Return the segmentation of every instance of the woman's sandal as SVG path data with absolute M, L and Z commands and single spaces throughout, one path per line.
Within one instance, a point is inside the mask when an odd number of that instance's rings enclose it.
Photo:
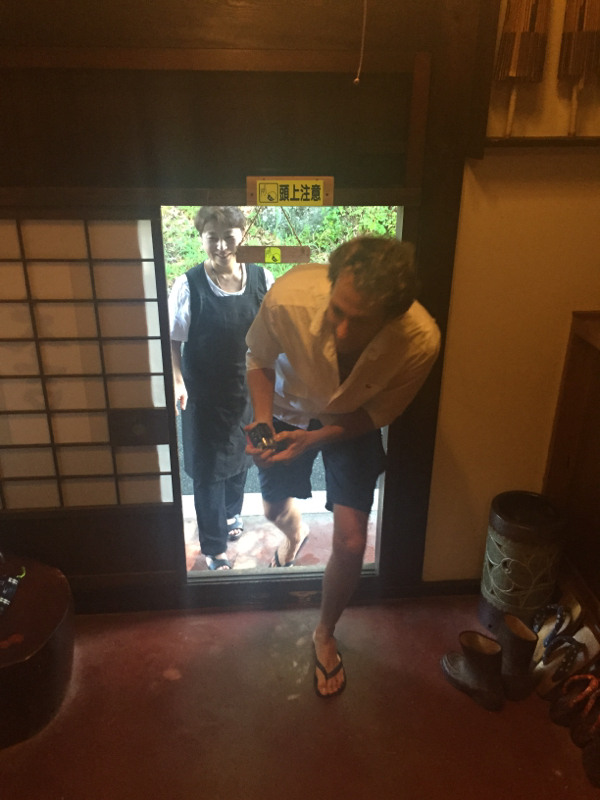
M 551 720 L 560 726 L 571 727 L 585 707 L 591 695 L 600 688 L 600 682 L 595 674 L 586 673 L 573 675 L 564 682 L 562 689 L 562 696 L 552 703 L 549 710 Z
M 546 648 L 542 659 L 533 670 L 533 678 L 537 684 L 536 689 L 538 694 L 545 699 L 552 701 L 559 697 L 562 685 L 570 676 L 583 671 L 591 665 L 600 652 L 600 644 L 589 627 L 583 626 L 571 636 L 562 634 L 554 637 Z
M 228 559 L 216 558 L 205 554 L 205 558 L 207 566 L 210 571 L 214 571 L 221 570 L 223 571 L 232 569 L 232 564 Z
M 545 649 L 557 635 L 563 633 L 568 622 L 565 609 L 561 604 L 551 604 L 540 609 L 535 615 L 531 626 L 533 631 L 538 635 L 538 640 L 532 659 L 536 665 L 542 659 Z
M 538 641 L 532 659 L 534 664 L 540 663 L 545 650 L 555 637 L 562 634 L 566 635 L 573 634 L 577 629 L 580 623 L 582 612 L 581 603 L 570 593 L 563 596 L 560 603 L 548 605 L 539 610 L 533 618 L 532 627 L 533 631 L 538 634 Z
M 234 542 L 239 540 L 243 533 L 244 525 L 242 517 L 238 513 L 233 519 L 233 521 L 227 523 L 228 539 L 229 542 Z M 235 530 L 238 533 L 234 533 Z

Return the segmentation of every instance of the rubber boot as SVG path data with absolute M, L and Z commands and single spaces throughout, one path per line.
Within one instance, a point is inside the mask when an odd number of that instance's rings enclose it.
M 502 659 L 502 649 L 499 643 L 489 637 L 473 631 L 463 631 L 458 638 L 464 653 L 450 652 L 442 657 L 441 666 L 444 676 L 454 687 L 464 692 L 486 709 L 492 711 L 500 711 L 503 706 L 503 691 L 501 675 Z
M 517 617 L 511 614 L 505 614 L 497 631 L 497 638 L 502 648 L 502 680 L 505 697 L 514 701 L 523 700 L 531 694 L 534 688 L 534 682 L 532 676 L 532 661 L 538 638 L 537 634 Z

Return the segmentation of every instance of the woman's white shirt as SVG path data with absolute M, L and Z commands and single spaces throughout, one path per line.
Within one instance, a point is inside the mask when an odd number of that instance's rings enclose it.
M 178 277 L 173 284 L 168 300 L 168 305 L 170 324 L 170 338 L 175 341 L 187 342 L 190 324 L 189 283 L 185 274 Z M 242 288 L 237 292 L 226 292 L 217 285 L 206 271 L 209 286 L 215 295 L 222 297 L 240 295 L 245 291 L 247 276 L 246 266 L 242 263 Z M 275 278 L 267 268 L 263 266 L 267 290 L 273 285 Z

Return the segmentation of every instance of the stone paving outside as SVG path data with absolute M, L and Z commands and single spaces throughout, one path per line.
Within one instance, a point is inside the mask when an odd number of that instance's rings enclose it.
M 262 503 L 260 494 L 250 493 L 245 496 L 245 503 L 242 511 L 244 522 L 244 533 L 238 541 L 229 545 L 228 556 L 233 563 L 236 570 L 261 570 L 267 568 L 283 536 L 273 524 L 267 521 L 262 513 Z M 310 532 L 308 541 L 303 548 L 295 566 L 288 569 L 305 568 L 324 568 L 331 552 L 332 522 L 332 514 L 324 509 L 325 491 L 315 491 L 311 500 L 299 501 L 304 521 L 308 524 Z M 207 571 L 206 562 L 199 549 L 193 505 L 193 496 L 184 496 L 183 500 L 186 549 L 186 559 L 188 574 Z M 364 564 L 372 564 L 375 560 L 377 505 L 376 501 L 369 522 L 367 547 L 365 553 Z

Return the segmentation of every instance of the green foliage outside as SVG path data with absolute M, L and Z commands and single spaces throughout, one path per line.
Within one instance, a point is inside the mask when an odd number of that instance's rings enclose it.
M 311 246 L 311 262 L 326 263 L 330 252 L 343 242 L 358 235 L 370 234 L 395 237 L 396 231 L 397 206 L 346 207 L 334 206 L 330 207 L 289 207 L 285 209 L 293 227 L 293 231 L 282 209 L 275 207 L 246 207 L 242 208 L 250 227 L 243 243 L 248 245 L 273 246 Z M 177 277 L 206 258 L 201 241 L 192 223 L 199 206 L 162 206 L 162 223 L 167 280 L 169 288 Z M 291 268 L 294 264 L 268 264 L 269 268 L 276 278 Z

